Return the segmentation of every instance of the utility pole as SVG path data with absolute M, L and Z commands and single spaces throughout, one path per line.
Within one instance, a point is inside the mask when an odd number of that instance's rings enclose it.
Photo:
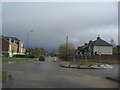
M 68 36 L 66 36 L 66 61 L 68 61 Z

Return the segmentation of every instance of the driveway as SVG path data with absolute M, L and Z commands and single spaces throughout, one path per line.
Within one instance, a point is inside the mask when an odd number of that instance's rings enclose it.
M 59 64 L 62 62 L 51 62 L 49 61 L 53 58 L 46 58 L 46 61 L 41 62 L 37 61 L 28 62 L 4 63 L 3 64 L 3 70 L 5 70 L 10 74 L 12 75 L 11 80 L 7 83 L 9 84 L 4 85 L 4 87 L 11 88 L 116 88 L 118 87 L 118 83 L 110 80 L 108 80 L 102 77 L 94 76 L 90 74 L 84 73 L 83 71 L 81 72 L 75 69 L 69 68 L 64 68 L 59 66 Z

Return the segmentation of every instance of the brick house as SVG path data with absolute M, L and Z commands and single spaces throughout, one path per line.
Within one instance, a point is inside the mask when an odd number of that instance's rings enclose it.
M 19 54 L 24 55 L 25 51 L 25 50 L 23 46 L 23 42 L 15 37 L 11 37 L 1 36 L 0 39 L 1 42 L 2 40 L 2 54 L 3 56 L 7 56 L 12 57 L 14 55 L 15 55 Z M 0 42 L 0 44 L 1 44 L 1 43 Z
M 90 39 L 89 43 L 85 43 L 85 45 L 77 48 L 76 53 L 84 52 L 86 50 L 91 53 L 92 53 L 96 54 L 94 53 L 99 54 L 108 55 L 112 55 L 112 48 L 113 48 L 111 44 L 110 44 L 104 40 L 102 39 L 98 36 L 97 39 L 98 40 L 92 41 Z

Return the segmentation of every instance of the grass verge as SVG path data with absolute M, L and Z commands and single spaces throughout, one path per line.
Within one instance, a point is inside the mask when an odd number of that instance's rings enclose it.
M 20 60 L 30 60 L 34 58 L 21 58 L 9 57 L 2 57 L 2 61 L 11 61 L 15 60 L 13 61 Z
M 6 83 L 7 81 L 7 72 L 5 71 L 0 71 L 0 83 L 3 82 L 1 83 Z

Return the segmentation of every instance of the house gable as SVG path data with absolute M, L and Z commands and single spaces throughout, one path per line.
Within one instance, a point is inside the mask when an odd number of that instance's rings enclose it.
M 78 48 L 76 51 L 78 52 L 82 52 L 86 50 L 89 52 L 91 52 L 99 54 L 102 53 L 100 54 L 112 55 L 112 45 L 107 42 L 103 40 L 99 37 L 97 37 L 97 40 L 93 41 L 90 40 L 89 43 L 84 45 L 85 46 L 79 47 Z
M 113 46 L 107 42 L 103 40 L 99 37 L 98 36 L 97 40 L 94 41 L 90 43 L 90 45 L 97 46 Z

